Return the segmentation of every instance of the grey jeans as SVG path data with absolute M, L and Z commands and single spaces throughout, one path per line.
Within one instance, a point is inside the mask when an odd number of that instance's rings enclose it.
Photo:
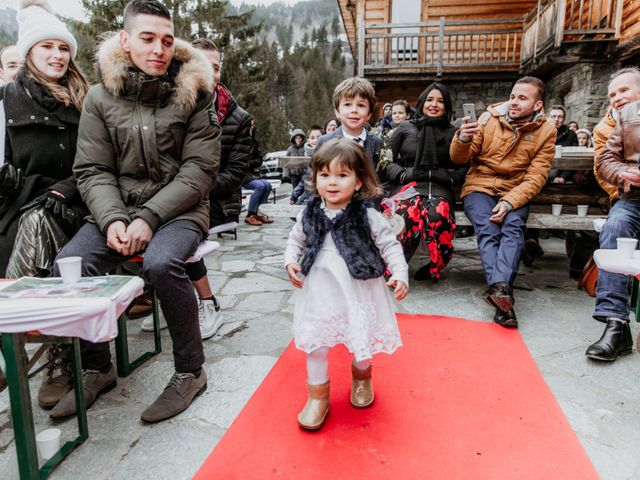
M 142 273 L 156 292 L 166 319 L 173 344 L 174 363 L 176 371 L 184 373 L 196 370 L 204 364 L 204 355 L 198 320 L 198 310 L 197 301 L 193 287 L 185 271 L 186 261 L 196 250 L 203 237 L 203 232 L 194 221 L 180 220 L 168 224 L 155 232 L 146 249 L 142 266 Z M 108 273 L 129 259 L 108 247 L 106 242 L 106 238 L 95 225 L 89 223 L 84 225 L 61 251 L 56 258 L 79 256 L 83 258 L 83 276 L 99 276 Z M 106 370 L 112 361 L 108 343 L 94 343 L 82 341 L 81 346 L 83 369 Z M 57 265 L 54 270 L 54 275 L 58 275 Z

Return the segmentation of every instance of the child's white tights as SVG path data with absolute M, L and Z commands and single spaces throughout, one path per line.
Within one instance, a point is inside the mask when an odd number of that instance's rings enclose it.
M 319 385 L 328 382 L 328 357 L 329 347 L 321 347 L 307 354 L 307 369 L 308 383 L 311 385 Z M 364 371 L 371 365 L 372 359 L 370 358 L 355 362 L 354 360 L 353 365 L 359 370 Z

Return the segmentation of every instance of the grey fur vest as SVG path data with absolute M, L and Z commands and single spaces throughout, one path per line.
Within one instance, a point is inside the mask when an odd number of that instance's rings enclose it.
M 346 208 L 332 220 L 324 213 L 321 206 L 322 200 L 315 196 L 307 206 L 302 217 L 303 230 L 307 238 L 300 269 L 304 275 L 308 274 L 322 247 L 327 234 L 330 233 L 340 255 L 344 260 L 352 277 L 359 280 L 366 280 L 383 276 L 386 266 L 372 238 L 367 213 L 368 203 L 354 198 Z

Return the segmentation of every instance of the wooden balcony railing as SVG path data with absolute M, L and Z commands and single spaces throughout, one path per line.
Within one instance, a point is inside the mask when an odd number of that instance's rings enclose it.
M 522 20 L 447 21 L 443 16 L 437 21 L 413 23 L 371 24 L 360 23 L 358 57 L 359 76 L 375 70 L 388 71 L 410 71 L 431 72 L 441 75 L 446 70 L 470 71 L 491 70 L 519 70 L 522 34 Z
M 623 0 L 549 0 L 544 6 L 537 7 L 530 12 L 525 19 L 521 59 L 523 64 L 534 59 L 551 48 L 561 46 L 563 42 L 581 42 L 614 41 L 619 39 L 623 5 Z

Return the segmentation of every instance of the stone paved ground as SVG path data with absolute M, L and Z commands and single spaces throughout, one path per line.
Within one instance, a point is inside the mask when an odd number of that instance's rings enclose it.
M 210 388 L 186 412 L 164 423 L 148 426 L 141 423 L 138 416 L 163 388 L 172 372 L 169 334 L 163 330 L 164 352 L 126 379 L 120 379 L 117 388 L 101 397 L 89 413 L 90 438 L 54 471 L 52 479 L 182 479 L 191 478 L 265 376 L 291 338 L 292 290 L 281 264 L 285 240 L 292 222 L 288 219 L 278 219 L 273 225 L 260 227 L 240 226 L 237 240 L 223 239 L 221 250 L 208 258 L 209 277 L 223 306 L 226 323 L 216 337 L 205 342 L 206 367 Z M 583 354 L 586 346 L 601 335 L 601 325 L 592 320 L 593 299 L 576 289 L 576 282 L 567 277 L 568 265 L 561 239 L 552 239 L 542 242 L 547 253 L 531 268 L 523 268 L 516 282 L 517 310 L 521 324 L 520 332 L 537 364 L 598 472 L 604 480 L 640 479 L 640 387 L 640 359 L 636 352 L 610 365 L 595 364 L 586 360 Z M 480 297 L 485 285 L 474 239 L 460 239 L 455 242 L 457 253 L 440 284 L 412 283 L 410 295 L 401 305 L 401 311 L 461 317 L 481 321 L 490 321 L 493 313 Z M 0 480 L 18 479 L 15 451 L 8 412 L 8 396 L 6 391 L 0 394 Z M 74 421 L 54 422 L 35 406 L 37 432 L 52 425 L 60 426 L 68 439 L 74 434 Z M 131 323 L 131 349 L 143 349 L 151 344 L 151 334 L 137 332 L 137 323 Z M 420 265 L 417 257 L 411 264 L 412 273 Z M 300 388 L 304 388 L 304 375 L 301 371 Z M 31 390 L 37 390 L 38 383 L 33 381 Z M 634 321 L 632 327 L 634 334 L 638 329 Z

